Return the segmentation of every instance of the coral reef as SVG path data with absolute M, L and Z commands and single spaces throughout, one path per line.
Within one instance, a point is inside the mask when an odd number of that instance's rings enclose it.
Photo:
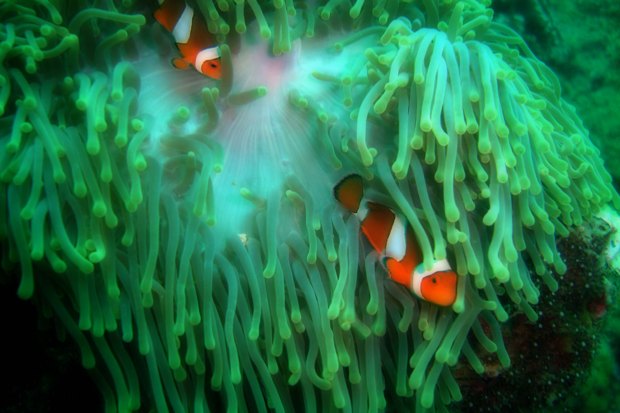
M 534 323 L 542 289 L 557 290 L 566 266 L 555 244 L 609 202 L 619 203 L 610 178 L 573 108 L 561 99 L 558 79 L 510 28 L 494 22 L 487 2 L 395 1 L 320 2 L 200 0 L 192 3 L 220 42 L 223 77 L 217 83 L 193 71 L 179 72 L 168 64 L 176 49 L 168 34 L 150 18 L 151 5 L 109 1 L 58 3 L 32 0 L 0 4 L 0 234 L 3 268 L 20 268 L 19 297 L 30 300 L 79 346 L 82 364 L 98 384 L 107 411 L 268 411 L 396 410 L 445 411 L 463 398 L 456 366 L 465 365 L 483 375 L 490 353 L 501 370 L 510 368 L 512 348 L 504 343 L 501 326 L 517 317 Z M 459 274 L 457 302 L 450 308 L 440 308 L 415 298 L 411 293 L 387 280 L 378 255 L 360 241 L 358 222 L 341 210 L 332 196 L 332 186 L 348 172 L 366 177 L 373 197 L 404 216 L 419 241 L 425 266 L 446 257 Z
M 508 354 L 513 362 L 510 369 L 503 369 L 492 359 L 485 360 L 485 373 L 480 376 L 475 375 L 465 366 L 457 377 L 462 386 L 465 403 L 456 407 L 460 412 L 498 412 L 508 410 L 519 412 L 539 412 L 578 411 L 601 412 L 611 410 L 593 407 L 588 401 L 591 397 L 584 387 L 592 369 L 593 359 L 598 351 L 606 313 L 615 291 L 612 285 L 618 278 L 617 268 L 613 268 L 605 257 L 612 228 L 602 219 L 595 218 L 589 224 L 576 228 L 569 237 L 562 239 L 558 247 L 567 265 L 567 272 L 562 276 L 556 292 L 541 295 L 541 300 L 537 307 L 539 319 L 533 324 L 522 315 L 516 315 L 501 326 Z

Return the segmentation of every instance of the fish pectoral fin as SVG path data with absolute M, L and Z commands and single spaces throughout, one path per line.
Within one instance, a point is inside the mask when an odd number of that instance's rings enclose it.
M 411 287 L 411 271 L 401 262 L 393 258 L 388 257 L 385 262 L 386 267 L 390 278 L 397 283 L 409 288 Z
M 190 64 L 183 59 L 181 58 L 173 58 L 171 62 L 174 67 L 178 69 L 184 70 L 189 68 Z

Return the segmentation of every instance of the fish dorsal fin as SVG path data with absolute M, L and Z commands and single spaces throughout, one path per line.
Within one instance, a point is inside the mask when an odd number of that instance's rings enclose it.
M 341 180 L 334 188 L 334 196 L 342 206 L 354 214 L 358 211 L 363 195 L 363 182 L 361 176 L 356 174 L 351 174 Z

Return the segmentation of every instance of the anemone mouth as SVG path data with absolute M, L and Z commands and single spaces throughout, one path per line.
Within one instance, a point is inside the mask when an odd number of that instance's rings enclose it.
M 333 38 L 309 41 L 303 45 L 301 39 L 292 42 L 290 53 L 274 55 L 268 42 L 261 38 L 256 25 L 251 25 L 237 49 L 231 55 L 234 83 L 229 95 L 219 97 L 216 89 L 209 89 L 214 83 L 191 70 L 181 74 L 163 63 L 158 54 L 145 51 L 143 63 L 155 69 L 143 77 L 144 87 L 139 96 L 140 107 L 153 118 L 152 155 L 174 149 L 174 139 L 182 134 L 191 135 L 198 141 L 209 141 L 220 146 L 210 167 L 214 167 L 213 191 L 217 196 L 216 208 L 220 208 L 220 227 L 228 227 L 227 233 L 248 233 L 248 221 L 256 207 L 264 206 L 265 200 L 273 190 L 284 194 L 286 183 L 301 177 L 303 189 L 314 197 L 328 193 L 337 175 L 320 155 L 321 148 L 317 143 L 318 130 L 314 112 L 331 113 L 331 119 L 348 116 L 341 104 L 331 93 L 332 86 L 315 78 L 312 74 L 324 66 L 328 59 L 320 54 L 333 44 Z M 312 96 L 313 101 L 321 103 L 309 109 L 302 104 L 295 106 L 290 103 L 292 99 L 307 99 L 302 96 Z M 203 99 L 210 100 L 212 114 L 204 111 Z M 170 116 L 170 108 L 176 108 L 176 115 Z M 211 119 L 217 111 L 217 124 Z M 202 89 L 202 97 L 193 92 Z M 188 147 L 181 151 L 191 151 Z
M 37 297 L 44 311 L 54 314 L 80 347 L 84 367 L 94 368 L 109 407 L 124 411 L 138 410 L 142 402 L 159 411 L 226 409 L 290 411 L 302 401 L 306 410 L 383 410 L 392 402 L 396 408 L 440 409 L 462 398 L 452 367 L 461 361 L 480 373 L 484 368 L 478 348 L 496 355 L 504 369 L 511 364 L 499 328 L 515 310 L 535 321 L 541 283 L 558 288 L 548 269 L 565 270 L 554 241 L 617 196 L 580 122 L 559 96 L 557 79 L 510 29 L 492 22 L 490 9 L 477 1 L 445 2 L 322 3 L 198 2 L 198 9 L 221 42 L 223 78 L 217 83 L 193 71 L 174 71 L 164 50 L 139 33 L 147 18 L 133 13 L 131 1 L 107 11 L 104 4 L 63 13 L 51 3 L 32 2 L 19 7 L 12 3 L 0 7 L 0 16 L 7 22 L 1 38 L 1 81 L 2 125 L 9 125 L 0 137 L 0 236 L 5 244 L 3 261 L 18 261 L 23 272 L 18 293 L 23 298 Z M 410 292 L 386 280 L 378 255 L 359 242 L 359 223 L 339 208 L 331 193 L 333 185 L 350 172 L 360 174 L 369 184 L 368 195 L 402 215 L 419 243 L 426 271 L 436 259 L 447 259 L 458 274 L 456 302 L 448 309 L 417 300 Z M 35 267 L 52 269 L 58 277 L 33 272 Z

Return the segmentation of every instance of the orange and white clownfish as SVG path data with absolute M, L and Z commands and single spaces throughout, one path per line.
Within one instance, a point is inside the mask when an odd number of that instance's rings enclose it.
M 457 282 L 457 276 L 446 259 L 438 260 L 434 262 L 431 269 L 425 271 L 423 267 L 422 258 L 418 245 L 411 231 L 406 229 L 406 222 L 388 207 L 365 199 L 362 178 L 358 175 L 354 174 L 346 177 L 337 184 L 334 189 L 334 196 L 342 206 L 357 216 L 360 221 L 361 229 L 370 243 L 383 259 L 390 278 L 394 281 L 405 286 L 417 296 L 424 300 L 439 306 L 449 306 L 453 304 L 456 298 Z
M 192 66 L 203 75 L 215 79 L 220 79 L 222 73 L 220 60 L 221 54 L 213 35 L 209 32 L 205 23 L 201 16 L 183 0 L 159 0 L 160 8 L 155 11 L 154 16 L 157 21 L 173 35 L 182 57 L 173 59 L 173 65 L 182 70 Z

